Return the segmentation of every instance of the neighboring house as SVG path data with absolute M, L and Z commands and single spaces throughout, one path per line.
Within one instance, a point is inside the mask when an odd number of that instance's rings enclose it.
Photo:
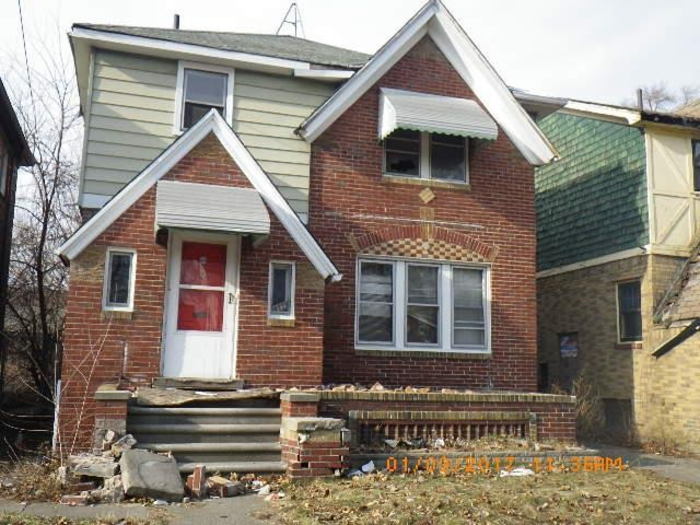
M 86 446 L 93 428 L 94 391 L 103 383 L 118 382 L 123 387 L 147 386 L 159 378 L 242 379 L 248 386 L 309 387 L 331 382 L 532 392 L 537 388 L 534 166 L 548 164 L 556 155 L 530 116 L 554 111 L 562 102 L 511 91 L 440 2 L 431 0 L 372 57 L 294 37 L 76 24 L 70 34 L 86 126 L 80 201 L 86 222 L 59 251 L 71 267 L 62 373 L 61 428 Z M 571 438 L 569 420 L 559 414 L 545 429 L 564 428 L 557 436 Z
M 4 325 L 12 236 L 12 232 L 18 167 L 32 166 L 35 162 L 2 81 L 0 79 L 0 335 L 0 359 L 5 359 L 7 342 L 4 333 Z
M 632 422 L 642 439 L 654 439 L 662 432 L 698 437 L 699 421 L 690 415 L 700 410 L 700 390 L 695 387 L 700 367 L 699 340 L 692 339 L 662 356 L 653 353 L 676 333 L 666 325 L 688 324 L 700 314 L 700 305 L 688 298 L 694 293 L 692 278 L 679 277 L 682 269 L 691 277 L 700 233 L 700 120 L 678 114 L 665 114 L 571 100 L 562 109 L 538 122 L 562 157 L 558 162 L 538 169 L 536 177 L 538 230 L 538 278 L 540 382 L 568 387 L 583 370 L 603 397 L 606 423 L 611 431 L 627 430 Z M 683 308 L 668 306 L 668 301 L 681 301 Z

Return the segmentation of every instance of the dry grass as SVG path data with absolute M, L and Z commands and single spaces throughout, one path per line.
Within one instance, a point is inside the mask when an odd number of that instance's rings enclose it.
M 449 477 L 412 475 L 407 476 L 378 474 L 352 480 L 330 480 L 291 484 L 287 489 L 288 498 L 280 503 L 280 521 L 286 525 L 312 525 L 330 523 L 338 525 L 376 525 L 529 524 L 657 524 L 700 524 L 700 486 L 665 481 L 645 471 L 623 471 L 612 473 L 574 473 L 570 472 L 543 474 L 521 478 L 478 475 Z
M 56 475 L 59 464 L 58 460 L 48 460 L 40 462 L 25 461 L 0 464 L 0 480 L 11 483 L 6 487 L 4 483 L 0 484 L 0 498 L 9 499 L 18 499 L 24 501 L 49 501 L 58 502 L 65 492 Z

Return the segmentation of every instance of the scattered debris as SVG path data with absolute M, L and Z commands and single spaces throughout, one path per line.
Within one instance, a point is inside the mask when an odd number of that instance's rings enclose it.
M 245 493 L 245 486 L 239 481 L 234 481 L 218 476 L 212 476 L 207 481 L 207 486 L 210 493 L 211 494 L 221 498 L 234 497 Z
M 258 496 L 266 496 L 271 494 L 271 489 L 269 485 L 265 485 L 259 489 L 257 493 Z
M 121 475 L 117 475 L 110 479 L 106 479 L 102 488 L 93 490 L 90 491 L 90 501 L 97 503 L 99 502 L 104 503 L 121 503 L 125 498 L 125 493 Z
M 203 499 L 207 497 L 206 468 L 204 465 L 197 465 L 194 469 L 193 473 L 188 476 L 185 487 L 186 492 L 191 497 L 197 499 Z
M 132 449 L 124 452 L 119 463 L 126 496 L 148 497 L 173 501 L 181 501 L 184 495 L 184 488 L 175 459 L 171 457 L 152 453 L 144 450 Z
M 89 497 L 87 493 L 85 493 L 78 495 L 66 495 L 62 496 L 60 502 L 62 505 L 79 506 L 86 506 L 89 501 Z
M 130 434 L 127 434 L 112 444 L 110 450 L 114 457 L 120 457 L 122 453 L 133 448 L 137 444 L 137 440 Z
M 499 477 L 521 477 L 534 475 L 535 473 L 534 471 L 528 468 L 522 467 L 518 467 L 508 470 L 502 470 L 499 475 Z

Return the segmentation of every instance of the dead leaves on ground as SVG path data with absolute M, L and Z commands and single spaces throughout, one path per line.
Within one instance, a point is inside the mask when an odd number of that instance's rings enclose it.
M 289 488 L 290 500 L 280 506 L 282 523 L 289 525 L 331 524 L 338 525 L 413 525 L 492 524 L 602 525 L 610 523 L 643 524 L 674 523 L 696 525 L 700 522 L 700 486 L 661 480 L 651 473 L 639 471 L 624 471 L 612 473 L 555 473 L 517 478 L 500 478 L 482 475 L 441 476 L 376 474 L 348 480 L 326 480 L 292 484 Z

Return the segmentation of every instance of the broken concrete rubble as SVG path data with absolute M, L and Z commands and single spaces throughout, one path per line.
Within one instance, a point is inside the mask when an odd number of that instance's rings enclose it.
M 117 475 L 112 478 L 106 479 L 102 488 L 89 491 L 89 498 L 91 502 L 110 503 L 121 503 L 125 498 L 124 489 L 121 475 Z
M 148 497 L 170 501 L 180 501 L 184 495 L 184 488 L 176 462 L 174 458 L 152 453 L 144 450 L 132 449 L 124 452 L 119 463 L 121 470 L 125 494 L 130 497 Z
M 137 444 L 137 440 L 130 434 L 127 434 L 115 442 L 111 446 L 111 452 L 115 457 L 119 457 L 124 452 L 133 448 Z
M 85 455 L 69 456 L 68 462 L 71 471 L 73 475 L 103 478 L 110 478 L 116 475 L 118 466 L 113 457 L 106 457 L 84 454 Z

